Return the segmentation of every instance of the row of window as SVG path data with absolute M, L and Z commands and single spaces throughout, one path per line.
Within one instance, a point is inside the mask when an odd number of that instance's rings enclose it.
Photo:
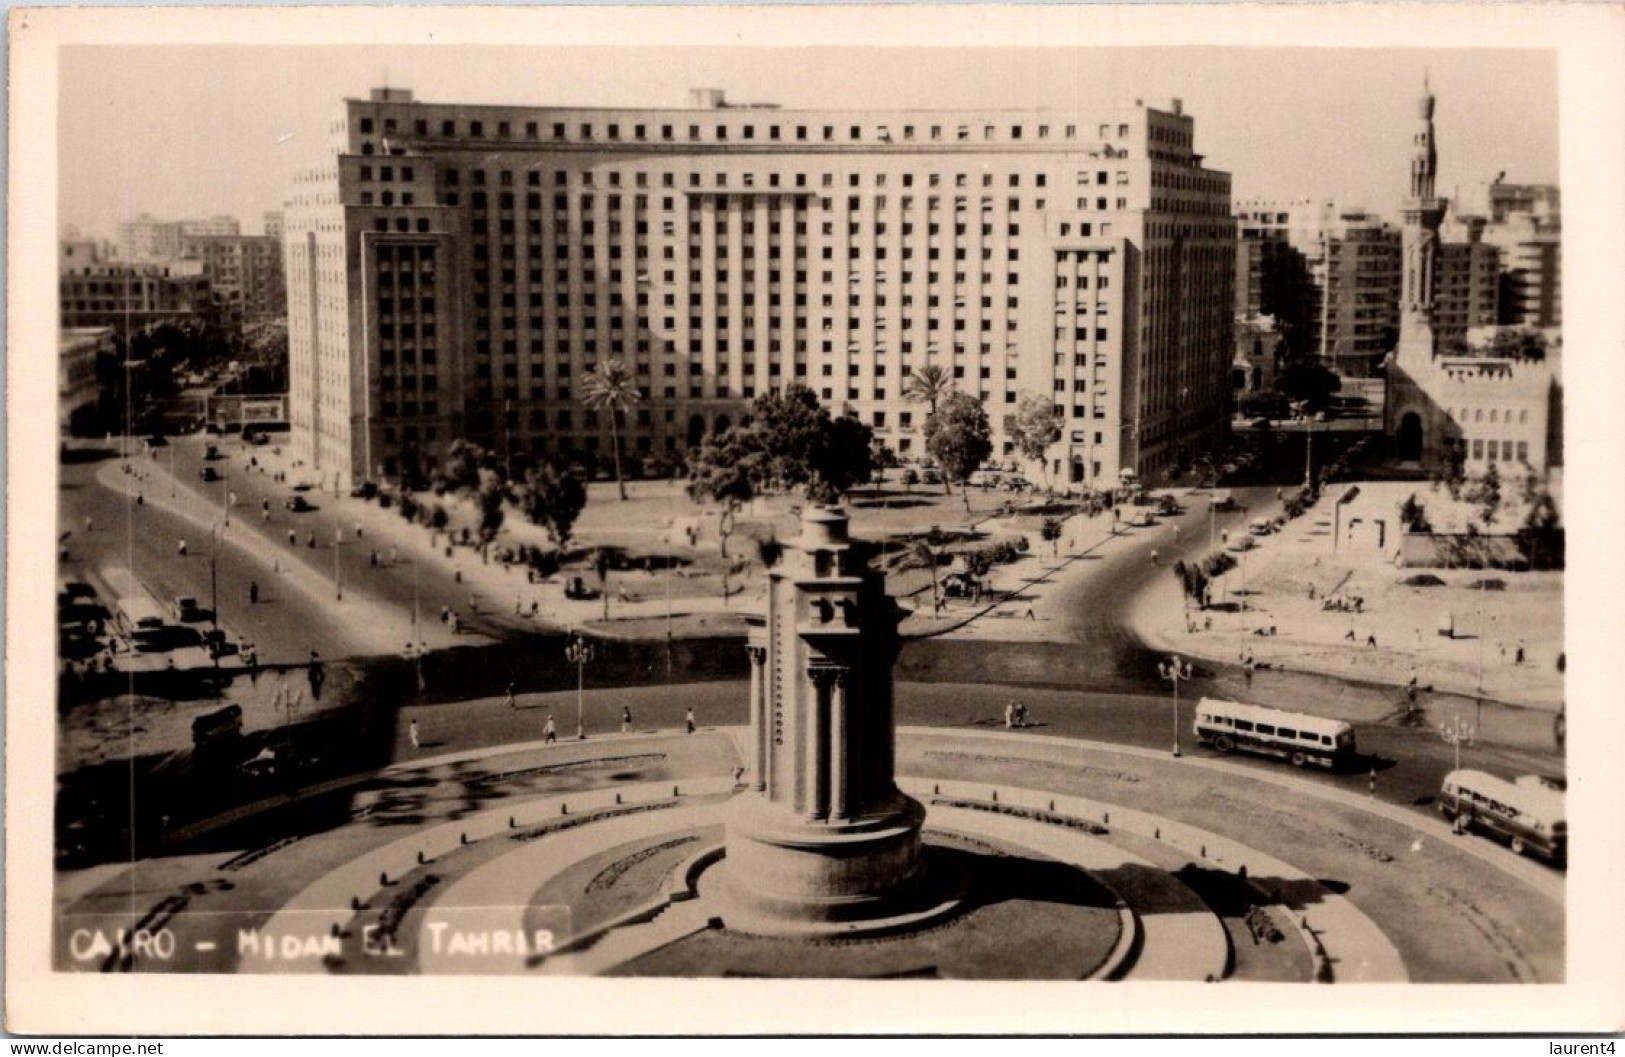
M 551 141 L 621 140 L 623 124 L 584 122 L 574 124 L 575 135 L 571 135 L 571 122 L 547 122 Z M 761 127 L 761 139 L 770 142 L 819 140 L 837 142 L 842 126 L 826 124 L 817 126 L 769 124 Z M 969 124 L 949 126 L 901 124 L 896 135 L 906 142 L 922 138 L 931 141 L 970 142 L 977 127 Z M 439 137 L 487 138 L 487 122 L 482 119 L 439 119 Z M 731 123 L 709 124 L 710 141 L 757 141 L 759 125 Z M 634 123 L 626 127 L 633 141 L 678 141 L 678 125 Z M 516 123 L 500 119 L 490 125 L 496 139 L 514 139 L 517 126 L 526 140 L 542 140 L 544 122 L 532 121 Z M 406 125 L 394 117 L 381 120 L 362 115 L 358 122 L 361 135 L 396 135 L 406 133 Z M 884 142 L 894 142 L 890 124 L 844 126 L 848 143 L 868 139 Z M 1029 126 L 981 124 L 981 140 L 994 141 L 1008 128 L 1007 139 L 1020 142 Z M 1132 133 L 1130 124 L 1100 124 L 1095 128 L 1099 139 L 1126 138 Z M 431 136 L 432 118 L 414 118 L 410 127 L 412 136 Z M 707 139 L 707 125 L 687 123 L 687 141 Z M 1052 128 L 1048 123 L 1031 126 L 1035 139 L 1050 140 Z M 1077 139 L 1079 127 L 1074 124 L 1062 125 L 1061 139 Z
M 1503 461 L 1528 463 L 1528 442 L 1524 441 L 1472 439 L 1470 457 L 1473 461 L 1485 461 L 1492 462 Z

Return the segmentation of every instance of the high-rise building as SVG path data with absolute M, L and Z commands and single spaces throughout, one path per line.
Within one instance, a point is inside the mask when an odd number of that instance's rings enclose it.
M 121 257 L 127 261 L 140 262 L 172 259 L 179 256 L 181 228 L 179 222 L 159 220 L 143 212 L 136 218 L 122 222 L 119 226 L 119 236 L 118 240 Z
M 1554 329 L 1542 337 L 1540 354 L 1497 355 L 1492 326 L 1483 326 L 1485 314 L 1493 322 L 1496 310 L 1496 248 L 1479 240 L 1482 218 L 1462 220 L 1468 241 L 1442 245 L 1439 235 L 1448 204 L 1435 194 L 1437 159 L 1432 118 L 1436 101 L 1424 82 L 1411 167 L 1410 193 L 1404 203 L 1404 271 L 1399 349 L 1387 369 L 1386 428 L 1396 460 L 1434 466 L 1454 451 L 1462 458 L 1466 471 L 1477 476 L 1495 464 L 1502 475 L 1542 474 L 1561 459 L 1560 336 Z
M 283 234 L 284 226 L 283 212 L 279 210 L 269 210 L 264 212 L 262 220 L 264 235 L 280 240 Z
M 224 318 L 247 322 L 282 317 L 286 311 L 285 283 L 280 239 L 272 236 L 184 235 L 181 242 L 182 259 L 198 261 Z
M 186 219 L 178 222 L 182 238 L 201 236 L 206 237 L 236 236 L 241 234 L 241 225 L 237 218 L 227 215 L 217 215 L 206 219 Z
M 1218 436 L 1226 416 L 1234 252 L 1228 174 L 1207 168 L 1194 149 L 1194 122 L 1180 107 L 1104 106 L 1067 111 L 802 111 L 727 103 L 719 91 L 695 94 L 684 109 L 580 109 L 421 103 L 399 88 L 345 101 L 332 127 L 333 157 L 299 178 L 286 212 L 292 416 L 296 453 L 329 480 L 388 477 L 460 436 L 505 452 L 609 451 L 608 421 L 579 405 L 576 387 L 597 362 L 624 360 L 646 396 L 626 424 L 633 455 L 667 456 L 743 418 L 752 397 L 797 382 L 811 387 L 835 412 L 856 414 L 901 456 L 922 456 L 925 409 L 902 395 L 909 373 L 934 363 L 987 406 L 999 452 L 1014 461 L 1006 422 L 1024 391 L 1050 394 L 1065 426 L 1049 457 L 1063 481 L 1115 483 L 1121 469 L 1154 476 Z
M 1465 223 L 1478 225 L 1483 242 L 1499 249 L 1498 302 L 1498 324 L 1544 328 L 1561 326 L 1561 213 L 1559 188 L 1554 185 L 1507 184 L 1499 177 L 1494 181 L 1472 187 L 1455 209 Z
M 1260 315 L 1272 317 L 1290 355 L 1316 357 L 1329 367 L 1347 376 L 1370 376 L 1392 348 L 1397 336 L 1400 244 L 1400 232 L 1378 217 L 1363 210 L 1325 201 L 1248 201 L 1237 205 L 1237 319 L 1246 320 Z

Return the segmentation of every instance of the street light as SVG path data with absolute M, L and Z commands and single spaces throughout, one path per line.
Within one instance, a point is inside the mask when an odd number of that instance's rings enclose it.
M 1189 680 L 1193 674 L 1193 667 L 1189 662 L 1185 662 L 1175 654 L 1166 662 L 1160 662 L 1158 666 L 1159 673 L 1163 679 L 1170 682 L 1173 687 L 1173 744 L 1172 755 L 1176 758 L 1181 757 L 1179 712 L 1178 707 L 1180 682 Z
M 334 573 L 336 600 L 342 602 L 342 586 L 340 556 L 340 549 L 343 544 L 342 527 L 336 527 L 333 544 L 334 562 Z
M 578 635 L 566 648 L 566 659 L 578 667 L 578 711 L 577 740 L 585 740 L 584 723 L 584 666 L 594 658 L 594 648 Z
M 1439 727 L 1442 740 L 1454 746 L 1454 769 L 1459 770 L 1461 766 L 1461 744 L 1472 745 L 1476 734 L 1476 725 L 1469 725 L 1459 714 L 1449 723 L 1443 724 Z

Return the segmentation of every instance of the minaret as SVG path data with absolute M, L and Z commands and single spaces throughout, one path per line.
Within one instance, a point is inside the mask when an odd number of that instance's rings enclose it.
M 1439 229 L 1448 203 L 1435 195 L 1437 164 L 1433 119 L 1435 101 L 1425 73 L 1411 160 L 1409 191 L 1402 208 L 1403 223 L 1402 242 L 1403 249 L 1400 333 L 1397 359 L 1402 366 L 1418 367 L 1430 363 L 1436 351 L 1433 324 L 1439 266 Z
M 747 649 L 751 658 L 749 779 L 730 807 L 724 861 L 725 925 L 746 932 L 786 935 L 859 932 L 918 915 L 928 894 L 921 852 L 922 805 L 899 791 L 894 780 L 893 666 L 899 645 L 897 627 L 903 613 L 884 591 L 883 576 L 870 568 L 866 548 L 848 537 L 848 516 L 840 509 L 810 506 L 802 516 L 800 537 L 785 544 L 782 557 L 770 570 L 765 615 L 753 618 Z

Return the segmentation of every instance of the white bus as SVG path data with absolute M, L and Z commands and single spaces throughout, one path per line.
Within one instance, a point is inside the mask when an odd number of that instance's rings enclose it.
M 126 596 L 119 599 L 116 605 L 125 635 L 137 651 L 149 651 L 162 649 L 166 626 L 163 612 L 154 602 L 143 596 Z
M 1355 737 L 1351 726 L 1346 722 L 1311 715 L 1217 699 L 1203 698 L 1198 702 L 1193 728 L 1199 742 L 1211 745 L 1220 752 L 1244 751 L 1283 758 L 1300 767 L 1310 763 L 1329 768 L 1341 766 L 1355 753 Z
M 1478 770 L 1462 769 L 1450 772 L 1444 779 L 1437 805 L 1444 817 L 1466 830 L 1476 829 L 1507 840 L 1514 854 L 1532 853 L 1548 860 L 1565 859 L 1567 838 L 1564 793 L 1535 776 L 1523 776 L 1512 782 Z

